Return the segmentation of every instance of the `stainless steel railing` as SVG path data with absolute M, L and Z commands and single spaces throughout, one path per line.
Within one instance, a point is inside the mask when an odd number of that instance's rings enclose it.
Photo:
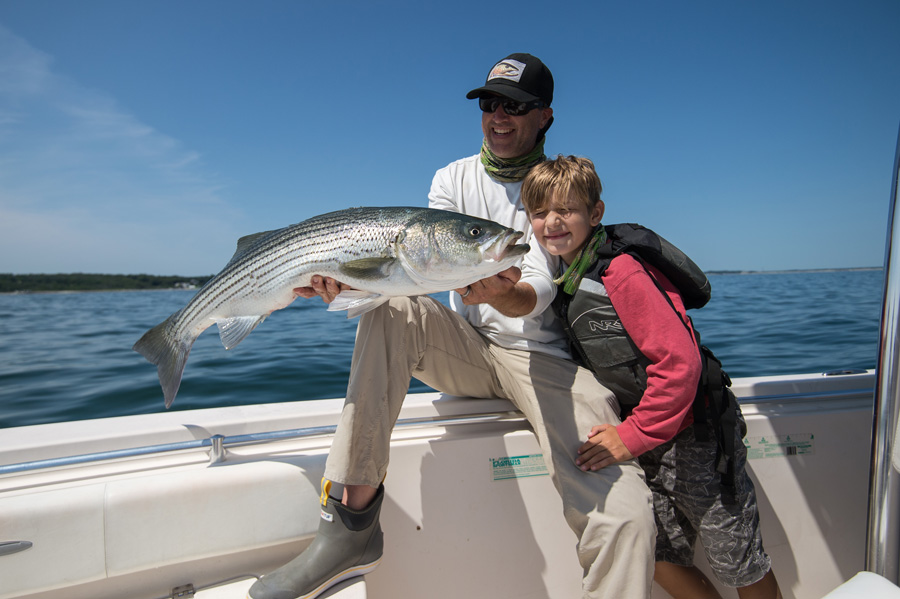
M 898 367 L 900 334 L 900 219 L 898 197 L 898 178 L 900 174 L 900 135 L 898 135 L 890 200 L 888 231 L 885 255 L 885 281 L 878 358 L 876 374 L 875 415 L 873 429 L 866 553 L 866 569 L 881 575 L 898 584 L 898 557 L 900 550 L 900 476 L 891 464 L 895 440 L 894 436 L 898 413 L 898 393 L 900 389 L 900 371 Z
M 182 451 L 209 449 L 210 463 L 218 463 L 226 460 L 227 448 L 267 443 L 275 441 L 308 438 L 333 434 L 336 429 L 336 425 L 328 425 L 230 436 L 216 435 L 203 439 L 154 445 L 24 462 L 0 466 L 0 475 L 20 473 L 127 458 L 131 458 Z M 410 418 L 398 420 L 394 429 L 430 427 L 438 426 L 443 427 L 467 424 L 479 424 L 503 421 L 524 420 L 524 416 L 516 411 L 500 411 L 473 415 L 465 415 L 450 417 L 438 417 Z

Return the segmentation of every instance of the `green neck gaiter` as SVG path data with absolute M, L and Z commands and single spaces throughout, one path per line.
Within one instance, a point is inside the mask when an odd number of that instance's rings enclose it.
M 571 295 L 578 289 L 580 282 L 588 268 L 593 264 L 597 256 L 598 249 L 607 242 L 607 234 L 604 227 L 601 222 L 597 227 L 590 241 L 584 246 L 564 273 L 553 282 L 559 285 L 562 284 L 564 292 Z
M 498 157 L 488 148 L 487 144 L 483 141 L 480 157 L 481 162 L 490 176 L 501 182 L 517 182 L 522 180 L 533 166 L 545 160 L 543 151 L 545 138 L 542 138 L 531 152 L 524 156 L 513 159 L 506 159 Z

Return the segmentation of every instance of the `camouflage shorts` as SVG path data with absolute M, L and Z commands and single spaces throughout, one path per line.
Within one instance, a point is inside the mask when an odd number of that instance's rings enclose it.
M 730 587 L 743 587 L 758 581 L 770 570 L 771 561 L 763 549 L 755 491 L 752 482 L 746 472 L 746 448 L 739 437 L 736 443 L 735 469 L 736 475 L 736 503 L 722 502 L 720 476 L 715 470 L 716 443 L 714 438 L 709 441 L 698 441 L 694 434 L 694 427 L 690 426 L 672 440 L 638 457 L 646 475 L 648 484 L 652 490 L 657 529 L 656 560 L 686 566 L 693 565 L 694 546 L 698 536 L 712 570 L 719 582 Z M 739 415 L 740 428 L 746 430 L 743 420 Z

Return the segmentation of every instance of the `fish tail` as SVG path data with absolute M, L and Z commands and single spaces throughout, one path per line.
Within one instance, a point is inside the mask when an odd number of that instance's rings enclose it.
M 192 346 L 197 337 L 179 337 L 171 334 L 172 324 L 181 312 L 177 312 L 166 320 L 146 332 L 132 348 L 150 362 L 158 366 L 158 376 L 164 395 L 166 409 L 171 406 L 179 389 L 184 369 Z

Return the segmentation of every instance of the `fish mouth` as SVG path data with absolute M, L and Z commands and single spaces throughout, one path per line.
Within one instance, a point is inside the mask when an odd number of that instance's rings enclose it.
M 531 247 L 527 244 L 516 244 L 517 241 L 523 237 L 524 233 L 519 231 L 509 229 L 496 237 L 487 247 L 483 252 L 483 256 L 486 261 L 500 262 L 500 261 L 521 256 L 528 252 Z

